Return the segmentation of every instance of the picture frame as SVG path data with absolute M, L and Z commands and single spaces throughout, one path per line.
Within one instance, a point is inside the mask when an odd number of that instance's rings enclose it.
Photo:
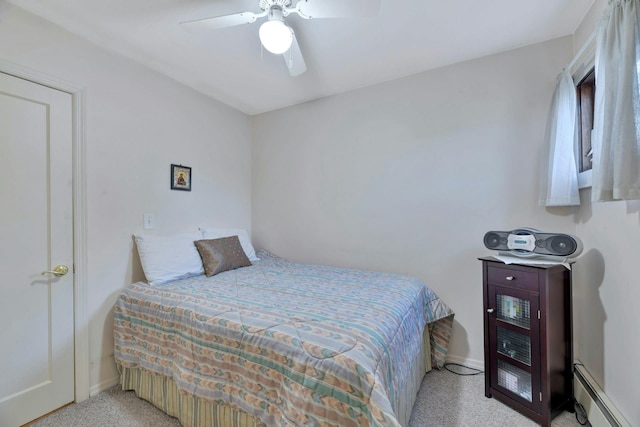
M 192 185 L 192 168 L 190 167 L 177 164 L 171 164 L 170 187 L 171 190 L 191 191 Z

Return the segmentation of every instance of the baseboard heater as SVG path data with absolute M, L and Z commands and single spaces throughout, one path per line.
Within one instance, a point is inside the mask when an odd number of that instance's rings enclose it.
M 574 370 L 574 392 L 576 401 L 583 406 L 591 426 L 596 427 L 631 427 L 631 426 L 613 404 L 593 378 L 580 362 L 576 362 Z

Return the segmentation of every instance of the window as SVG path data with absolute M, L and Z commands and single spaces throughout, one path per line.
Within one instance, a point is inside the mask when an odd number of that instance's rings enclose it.
M 591 201 L 640 200 L 640 113 L 637 108 L 640 103 L 640 43 L 637 1 L 610 1 L 601 23 L 568 67 L 563 70 L 559 77 L 550 112 L 549 126 L 545 141 L 549 148 L 548 165 L 542 177 L 540 203 L 546 206 L 568 206 L 579 203 L 578 189 L 592 187 Z M 598 69 L 597 88 L 594 67 Z M 571 69 L 579 69 L 570 75 Z
M 591 137 L 593 129 L 594 121 L 595 81 L 595 68 L 591 68 L 587 75 L 576 85 L 578 108 L 577 107 L 578 121 L 577 125 L 578 129 L 578 145 L 579 165 L 578 172 L 582 173 L 592 169 L 592 150 Z
M 578 176 L 578 187 L 581 189 L 591 187 L 592 179 L 592 139 L 594 124 L 595 98 L 596 89 L 595 78 L 595 40 L 589 40 L 583 49 L 585 52 L 580 56 L 581 64 L 576 66 L 572 75 L 576 87 L 577 115 L 576 131 L 577 135 L 576 142 L 577 146 L 575 150 Z

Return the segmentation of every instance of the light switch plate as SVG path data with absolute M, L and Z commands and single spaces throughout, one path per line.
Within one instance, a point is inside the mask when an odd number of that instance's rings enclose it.
M 143 229 L 147 230 L 156 228 L 155 227 L 155 218 L 154 214 L 147 214 L 145 213 L 143 217 Z

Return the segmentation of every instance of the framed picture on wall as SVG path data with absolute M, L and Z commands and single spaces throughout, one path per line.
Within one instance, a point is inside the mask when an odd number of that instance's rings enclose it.
M 180 165 L 171 164 L 171 189 L 174 190 L 191 191 L 191 185 L 192 181 L 191 172 L 191 167 L 184 166 Z

